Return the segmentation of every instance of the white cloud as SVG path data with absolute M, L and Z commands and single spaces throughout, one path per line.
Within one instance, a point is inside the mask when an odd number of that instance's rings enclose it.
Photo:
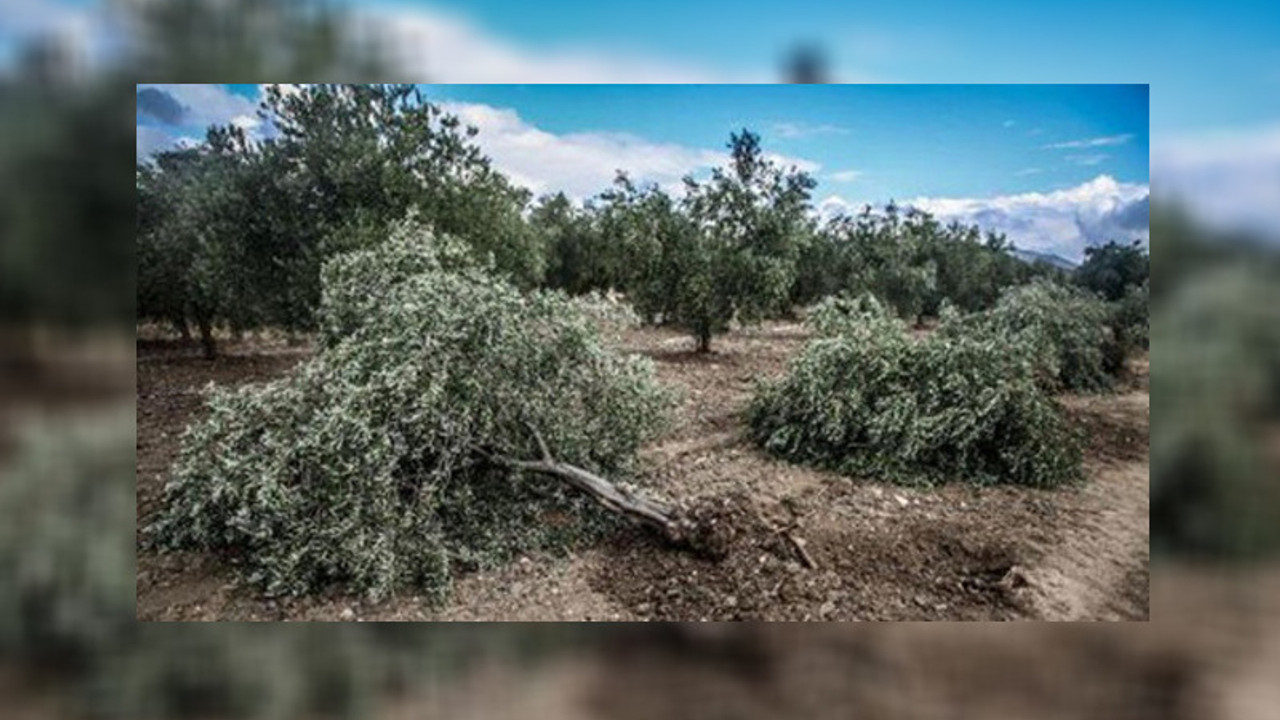
M 862 204 L 852 202 L 838 195 L 832 194 L 819 201 L 815 206 L 815 211 L 820 219 L 827 220 L 841 214 L 855 214 L 861 210 Z
M 985 198 L 917 198 L 904 204 L 929 212 L 944 221 L 956 220 L 1006 234 L 1019 248 L 1056 254 L 1071 260 L 1081 260 L 1084 248 L 1111 240 L 1144 239 L 1149 237 L 1149 186 L 1141 184 L 1122 183 L 1105 174 L 1075 187 L 1044 193 L 1031 193 Z
M 243 115 L 239 115 L 232 118 L 229 123 L 244 130 L 249 131 L 253 130 L 259 127 L 262 123 L 261 119 L 255 116 Z
M 592 48 L 567 48 L 548 51 L 520 47 L 511 42 L 493 37 L 461 17 L 425 7 L 369 6 L 360 9 L 356 30 L 363 33 L 367 41 L 390 53 L 392 59 L 409 77 L 430 82 L 468 83 L 685 83 L 732 81 L 730 75 L 650 57 L 629 57 L 615 50 L 602 51 Z M 742 76 L 735 79 L 742 81 L 762 80 L 760 76 Z
M 1069 155 L 1065 157 L 1067 161 L 1077 165 L 1086 166 L 1096 166 L 1106 161 L 1110 156 L 1105 153 L 1096 153 L 1092 154 Z
M 1131 142 L 1133 134 L 1120 134 L 1116 135 L 1099 137 L 1054 143 L 1045 145 L 1045 149 L 1086 149 L 1121 145 Z
M 631 134 L 604 132 L 551 133 L 528 123 L 513 110 L 474 103 L 444 102 L 441 108 L 480 130 L 475 140 L 496 166 L 516 183 L 539 194 L 561 191 L 579 200 L 590 197 L 607 188 L 613 181 L 617 170 L 625 170 L 634 180 L 655 183 L 672 192 L 680 192 L 684 175 L 704 173 L 713 167 L 728 164 L 729 157 L 724 151 L 689 147 L 671 143 L 657 143 Z M 811 161 L 774 154 L 765 154 L 773 161 L 811 173 L 819 171 L 821 166 Z
M 143 84 L 139 88 L 154 88 L 165 92 L 184 107 L 186 111 L 180 124 L 204 128 L 210 125 L 235 124 L 250 130 L 260 124 L 256 115 L 257 102 L 231 91 L 223 85 L 209 84 Z
M 853 182 L 861 178 L 864 173 L 858 170 L 851 169 L 841 171 L 833 172 L 827 175 L 827 179 L 839 183 L 848 183 Z
M 1220 229 L 1253 231 L 1280 243 L 1280 146 L 1280 125 L 1266 127 L 1220 131 L 1153 139 L 1151 160 L 1153 191 L 1158 200 L 1179 201 L 1200 220 Z
M 260 138 L 270 130 L 257 115 L 257 102 L 231 91 L 223 85 L 165 84 L 138 85 L 139 89 L 152 88 L 168 94 L 183 110 L 179 119 L 167 125 L 153 126 L 138 126 L 136 152 L 139 159 L 144 158 L 156 151 L 180 145 L 176 132 L 190 132 L 194 128 L 202 131 L 211 125 L 233 125 L 245 130 L 250 137 Z
M 832 124 L 813 124 L 801 122 L 783 122 L 773 125 L 774 131 L 781 137 L 790 139 L 823 135 L 844 135 L 850 132 L 848 128 Z
M 1045 171 L 1041 168 L 1032 167 L 1028 168 L 1025 168 L 1016 172 L 1014 176 L 1022 177 L 1040 174 Z
M 1015 127 L 1016 123 L 1014 120 L 1010 119 L 1004 121 L 1002 125 L 1006 128 L 1010 128 Z

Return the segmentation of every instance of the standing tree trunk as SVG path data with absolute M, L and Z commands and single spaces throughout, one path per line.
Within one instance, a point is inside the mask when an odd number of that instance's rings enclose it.
M 696 338 L 697 342 L 696 352 L 700 353 L 706 353 L 710 352 L 711 333 L 709 326 L 703 326 L 698 329 Z
M 184 315 L 176 312 L 171 318 L 170 322 L 173 328 L 180 336 L 181 341 L 185 344 L 189 344 L 192 339 L 189 325 Z
M 196 318 L 200 333 L 200 337 L 203 355 L 204 358 L 211 360 L 217 357 L 217 346 L 213 335 L 212 322 L 210 317 L 197 311 Z

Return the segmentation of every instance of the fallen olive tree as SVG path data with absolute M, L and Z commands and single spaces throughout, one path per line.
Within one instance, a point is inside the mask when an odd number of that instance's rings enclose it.
M 1117 311 L 1097 297 L 1081 290 L 1042 279 L 1004 290 L 994 308 L 986 311 L 965 315 L 945 312 L 939 330 L 942 335 L 955 338 L 982 337 L 1030 357 L 1034 363 L 1037 381 L 1049 391 L 1096 392 L 1109 390 L 1123 371 L 1128 354 L 1137 344 L 1126 340 L 1124 328 L 1117 327 Z
M 667 403 L 647 359 L 615 353 L 604 344 L 597 316 L 578 301 L 552 292 L 522 293 L 470 258 L 466 248 L 405 222 L 394 227 L 388 240 L 375 248 L 338 256 L 324 268 L 318 354 L 285 379 L 235 390 L 214 390 L 208 399 L 207 416 L 187 429 L 159 518 L 147 531 L 151 542 L 166 548 L 200 548 L 236 554 L 250 581 L 269 594 L 299 594 L 333 584 L 381 598 L 403 587 L 442 598 L 458 569 L 487 567 L 536 548 L 564 548 L 601 529 L 618 513 L 655 528 L 674 541 L 684 540 L 692 526 L 675 507 L 643 496 L 608 478 L 628 477 L 636 449 L 660 428 Z
M 817 335 L 791 364 L 784 378 L 760 385 L 748 411 L 752 438 L 767 451 L 789 460 L 824 467 L 852 476 L 928 485 L 960 480 L 985 484 L 1002 483 L 1049 487 L 1081 478 L 1079 441 L 1066 425 L 1053 398 L 1035 383 L 1033 357 L 985 333 L 914 336 L 872 296 L 856 299 L 828 299 L 810 313 L 809 321 Z

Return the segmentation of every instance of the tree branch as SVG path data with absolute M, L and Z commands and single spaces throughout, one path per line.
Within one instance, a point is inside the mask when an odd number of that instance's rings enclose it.
M 540 461 L 519 460 L 485 453 L 492 460 L 517 470 L 539 473 L 557 478 L 574 488 L 587 494 L 607 509 L 658 530 L 669 540 L 676 543 L 686 542 L 690 536 L 691 524 L 683 518 L 675 507 L 663 502 L 626 491 L 606 479 L 579 467 L 554 460 L 546 450 L 545 444 L 535 430 L 535 435 L 547 458 Z
M 555 462 L 543 438 L 536 427 L 531 422 L 528 425 L 537 443 L 542 456 L 543 461 L 548 462 Z

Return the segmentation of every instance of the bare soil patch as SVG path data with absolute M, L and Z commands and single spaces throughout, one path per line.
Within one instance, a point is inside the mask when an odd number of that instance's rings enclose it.
M 1054 491 L 956 484 L 928 491 L 862 481 L 779 461 L 758 451 L 744 436 L 743 412 L 757 381 L 779 376 L 808 337 L 799 323 L 771 323 L 715 339 L 712 354 L 694 354 L 692 340 L 670 329 L 645 329 L 627 333 L 621 347 L 653 357 L 661 383 L 677 392 L 678 401 L 668 433 L 641 451 L 642 474 L 653 492 L 688 503 L 717 520 L 718 559 L 672 549 L 641 530 L 625 529 L 596 547 L 566 557 L 539 553 L 459 579 L 449 605 L 440 609 L 411 594 L 374 605 L 338 593 L 309 598 L 267 600 L 236 584 L 230 562 L 197 554 L 160 555 L 139 549 L 138 610 L 141 619 L 260 620 L 905 620 L 1144 619 L 1149 615 L 1147 435 L 1150 399 L 1143 388 L 1102 396 L 1062 398 L 1065 409 L 1087 436 L 1087 484 Z M 280 377 L 309 354 L 308 348 L 253 341 L 228 347 L 229 355 L 209 363 L 192 346 L 140 345 L 138 363 L 138 515 L 140 528 L 154 510 L 183 428 L 201 412 L 201 389 L 209 382 L 232 385 Z

